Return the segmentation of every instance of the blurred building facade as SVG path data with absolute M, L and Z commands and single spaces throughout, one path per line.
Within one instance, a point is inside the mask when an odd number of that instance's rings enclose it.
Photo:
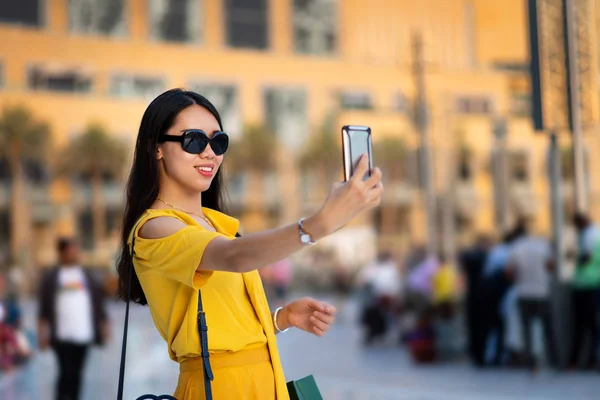
M 499 233 L 499 228 L 518 216 L 534 217 L 536 229 L 548 231 L 550 220 L 546 162 L 548 138 L 534 132 L 530 120 L 526 7 L 523 0 L 488 1 L 462 0 L 395 1 L 323 0 L 24 0 L 0 4 L 0 106 L 25 103 L 37 118 L 50 123 L 53 154 L 79 134 L 90 121 L 101 121 L 115 137 L 123 138 L 133 147 L 143 111 L 152 98 L 170 87 L 187 87 L 206 95 L 222 111 L 225 130 L 240 141 L 251 125 L 260 127 L 271 136 L 274 146 L 257 156 L 275 156 L 274 166 L 252 174 L 231 168 L 229 190 L 232 211 L 249 231 L 292 220 L 317 208 L 329 188 L 315 164 L 298 162 L 323 129 L 333 130 L 336 139 L 342 124 L 371 125 L 375 142 L 387 139 L 403 150 L 397 160 L 385 163 L 399 172 L 386 177 L 386 195 L 380 210 L 356 222 L 342 236 L 347 252 L 365 253 L 364 238 L 379 235 L 382 246 L 400 249 L 425 239 L 425 209 L 418 168 L 419 138 L 414 121 L 416 92 L 414 48 L 416 35 L 422 36 L 422 65 L 440 242 L 449 251 L 479 232 Z M 91 243 L 91 185 L 85 180 L 53 175 L 52 166 L 40 165 L 36 168 L 49 171 L 40 178 L 27 174 L 32 226 L 24 240 L 35 253 L 35 264 L 51 262 L 53 239 L 60 234 L 78 234 L 99 263 L 109 265 L 114 256 L 123 200 L 123 181 L 107 178 L 103 188 L 107 233 L 101 243 Z M 0 167 L 0 234 L 4 242 L 10 238 L 10 177 L 4 163 Z M 589 191 L 593 216 L 600 217 L 600 161 L 589 156 Z M 585 140 L 589 150 L 599 149 L 598 135 L 591 126 Z M 571 173 L 566 169 L 564 191 L 567 202 L 572 203 Z M 498 173 L 499 156 L 507 160 L 505 174 Z M 323 151 L 320 157 L 341 159 L 341 154 Z M 598 10 L 589 18 L 600 19 Z M 562 145 L 570 145 L 565 133 Z

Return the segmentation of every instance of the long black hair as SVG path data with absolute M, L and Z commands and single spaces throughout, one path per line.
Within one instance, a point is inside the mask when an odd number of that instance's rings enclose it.
M 130 278 L 131 257 L 128 240 L 135 224 L 142 215 L 155 201 L 159 193 L 159 174 L 158 161 L 156 157 L 159 137 L 167 132 L 174 122 L 179 113 L 186 108 L 195 104 L 202 106 L 214 115 L 223 131 L 220 115 L 214 106 L 209 100 L 197 93 L 180 89 L 172 89 L 160 95 L 150 103 L 145 112 L 142 119 L 136 143 L 132 168 L 129 175 L 126 193 L 126 200 L 121 235 L 121 250 L 117 265 L 119 281 L 117 297 L 126 301 L 128 292 L 129 277 L 131 280 L 131 301 L 143 305 L 147 305 L 147 300 L 135 271 Z M 208 190 L 201 194 L 202 206 L 224 212 L 222 174 L 219 168 Z

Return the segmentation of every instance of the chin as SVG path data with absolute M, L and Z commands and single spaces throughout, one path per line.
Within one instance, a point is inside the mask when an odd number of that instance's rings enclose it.
M 212 183 L 212 180 L 208 181 L 199 182 L 195 185 L 194 186 L 194 190 L 198 192 L 203 192 L 207 191 L 210 187 Z

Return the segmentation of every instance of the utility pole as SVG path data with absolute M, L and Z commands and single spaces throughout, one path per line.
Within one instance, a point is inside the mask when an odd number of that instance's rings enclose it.
M 564 0 L 565 26 L 565 41 L 567 48 L 566 54 L 567 60 L 567 65 L 569 96 L 568 100 L 570 112 L 570 123 L 572 131 L 573 143 L 574 182 L 576 209 L 579 212 L 587 212 L 588 208 L 588 202 L 586 186 L 583 133 L 582 125 L 580 87 L 578 42 L 576 8 L 575 0 Z
M 433 173 L 432 162 L 430 154 L 429 137 L 429 123 L 428 119 L 425 80 L 424 73 L 423 46 L 421 32 L 415 31 L 412 36 L 413 64 L 413 75 L 416 91 L 414 123 L 419 135 L 419 161 L 421 181 L 424 197 L 426 216 L 427 221 L 426 226 L 427 248 L 430 255 L 437 255 L 437 250 L 436 209 L 436 202 L 433 181 Z
M 508 229 L 508 201 L 507 197 L 508 189 L 507 158 L 506 151 L 506 144 L 507 126 L 506 119 L 502 117 L 496 117 L 493 122 L 493 131 L 495 139 L 493 166 L 494 166 L 495 183 L 494 187 L 496 208 L 496 222 L 501 232 L 505 233 Z

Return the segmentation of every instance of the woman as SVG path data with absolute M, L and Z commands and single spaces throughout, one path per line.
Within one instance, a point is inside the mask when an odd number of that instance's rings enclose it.
M 135 234 L 134 264 L 135 272 L 132 278 L 131 299 L 138 304 L 149 305 L 156 327 L 167 343 L 170 357 L 180 363 L 179 382 L 174 396 L 180 400 L 205 399 L 204 372 L 196 320 L 199 289 L 208 327 L 208 346 L 214 378 L 212 385 L 213 399 L 289 399 L 276 344 L 275 333 L 294 327 L 319 336 L 323 335 L 334 321 L 335 308 L 325 303 L 308 298 L 297 300 L 279 309 L 271 316 L 257 269 L 282 259 L 341 228 L 360 212 L 378 205 L 382 194 L 381 173 L 377 168 L 368 180 L 354 179 L 346 183 L 334 185 L 322 208 L 315 214 L 298 223 L 237 238 L 238 221 L 223 213 L 221 165 L 229 143 L 218 112 L 208 100 L 196 93 L 174 89 L 162 94 L 149 105 L 142 119 L 129 179 L 121 242 L 122 250 L 118 266 L 120 296 L 126 299 L 130 260 L 130 245 Z M 356 176 L 361 177 L 369 169 L 365 158 L 359 165 Z

